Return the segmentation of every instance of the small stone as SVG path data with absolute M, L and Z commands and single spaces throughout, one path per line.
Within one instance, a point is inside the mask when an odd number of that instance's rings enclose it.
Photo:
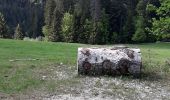
M 42 80 L 45 80 L 47 77 L 48 76 L 42 76 Z
M 61 65 L 63 65 L 62 61 L 60 64 Z

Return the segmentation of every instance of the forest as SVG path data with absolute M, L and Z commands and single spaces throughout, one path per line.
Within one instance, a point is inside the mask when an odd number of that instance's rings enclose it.
M 45 40 L 53 42 L 69 42 L 74 43 L 97 44 L 102 44 L 125 43 L 140 43 L 147 42 L 166 41 L 170 41 L 170 0 L 0 0 L 0 38 L 10 38 L 19 40 L 23 40 L 25 36 L 31 38 L 43 37 Z

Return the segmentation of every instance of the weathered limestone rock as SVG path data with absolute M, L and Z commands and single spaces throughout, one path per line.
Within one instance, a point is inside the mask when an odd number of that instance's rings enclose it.
M 93 75 L 116 75 L 127 74 L 131 74 L 135 77 L 139 77 L 139 76 L 141 72 L 141 68 L 142 66 L 140 49 L 131 48 L 123 47 L 115 47 L 111 48 L 78 48 L 78 60 L 77 62 L 78 74 Z

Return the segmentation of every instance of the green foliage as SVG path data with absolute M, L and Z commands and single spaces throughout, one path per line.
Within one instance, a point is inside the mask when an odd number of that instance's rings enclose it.
M 136 23 L 136 31 L 132 38 L 133 41 L 138 42 L 144 42 L 146 39 L 145 26 L 144 22 L 144 18 L 141 16 L 139 16 Z
M 74 20 L 73 27 L 73 31 L 74 29 L 73 34 L 73 41 L 76 42 L 83 43 L 87 43 L 88 39 L 86 38 L 88 33 L 86 33 L 86 28 L 89 28 L 87 27 L 83 27 L 85 26 L 89 26 L 85 24 L 88 24 L 87 19 L 90 21 L 92 19 L 88 18 L 90 17 L 90 13 L 89 9 L 90 5 L 90 0 L 80 0 L 75 4 L 75 8 L 73 16 L 73 22 Z M 88 32 L 88 29 L 87 30 Z
M 71 15 L 71 14 L 67 12 L 68 13 L 65 13 L 63 18 L 62 21 L 62 33 L 64 40 L 64 41 L 69 42 L 73 42 L 73 15 Z
M 160 0 L 161 4 L 161 5 L 157 10 L 156 12 L 158 12 L 156 13 L 162 17 L 166 17 L 166 16 L 170 17 L 170 1 L 168 0 Z
M 46 6 L 45 9 L 45 24 L 46 24 L 43 28 L 43 30 L 44 34 L 48 41 L 50 41 L 55 42 L 60 41 L 62 40 L 61 33 L 61 26 L 63 14 L 63 4 L 62 0 L 47 0 Z
M 170 42 L 170 34 L 163 34 L 161 37 L 163 41 L 167 41 Z
M 0 38 L 7 38 L 8 36 L 8 29 L 7 28 L 5 19 L 2 13 L 0 13 Z
M 122 42 L 127 43 L 131 41 L 131 38 L 135 32 L 135 27 L 134 18 L 132 12 L 133 11 L 128 11 L 127 19 L 125 24 L 123 28 L 123 33 L 121 37 Z
M 144 0 L 140 0 L 137 5 L 136 10 L 139 16 L 144 16 L 146 12 L 146 5 Z
M 53 33 L 52 26 L 52 22 L 54 15 L 54 10 L 56 6 L 56 4 L 54 0 L 47 0 L 46 2 L 44 15 L 45 19 L 45 26 L 43 26 L 43 32 L 45 36 L 47 39 L 47 41 L 54 41 L 56 40 L 52 39 L 52 36 L 49 36 Z
M 100 36 L 99 40 L 100 40 L 99 44 L 104 44 L 109 43 L 108 39 L 109 33 L 109 21 L 108 16 L 105 12 L 105 9 L 103 9 L 101 13 L 101 19 L 99 27 L 100 34 L 101 32 Z
M 45 9 L 44 15 L 45 19 L 45 23 L 47 27 L 51 26 L 52 24 L 53 15 L 55 15 L 53 13 L 56 6 L 56 4 L 54 0 L 47 0 L 46 3 L 45 7 L 44 11 Z
M 110 43 L 116 43 L 118 40 L 118 34 L 119 33 L 113 32 L 111 36 L 112 36 L 111 39 Z
M 146 15 L 146 10 L 147 4 L 146 6 L 146 1 L 142 0 L 140 0 L 137 5 L 136 10 L 138 15 L 136 16 L 138 16 L 136 20 L 137 20 L 136 23 L 135 27 L 136 31 L 135 29 L 135 34 L 133 34 L 132 40 L 139 43 L 141 42 L 145 42 L 147 38 L 145 27 L 146 27 L 146 19 L 145 21 Z
M 94 19 L 92 20 L 93 24 L 92 33 L 91 31 L 90 39 L 90 43 L 93 44 L 104 44 L 109 43 L 109 37 L 108 39 L 109 35 L 109 21 L 108 16 L 105 12 L 105 9 L 101 9 L 103 10 L 99 13 L 101 13 L 100 18 L 100 19 L 95 21 Z
M 92 32 L 92 28 L 93 29 L 91 20 L 87 19 L 85 20 L 85 24 L 83 25 L 84 29 L 83 27 L 84 32 L 83 30 L 81 34 L 79 34 L 78 42 L 79 41 L 81 43 L 91 43 L 90 39 L 89 39 Z
M 168 0 L 160 0 L 161 4 L 161 6 L 157 8 L 155 6 L 155 11 L 158 17 L 159 15 L 159 18 L 153 18 L 152 21 L 152 26 L 149 31 L 153 34 L 157 36 L 157 40 L 161 40 L 168 39 L 165 37 L 169 35 L 167 34 L 170 34 L 170 1 Z
M 101 0 L 23 0 L 25 1 L 19 0 L 14 0 L 13 2 L 9 1 L 0 1 L 0 9 L 4 14 L 10 29 L 9 33 L 13 35 L 14 27 L 18 22 L 22 27 L 23 32 L 26 33 L 26 37 L 35 38 L 39 36 L 44 36 L 48 41 L 59 42 L 65 41 L 68 42 L 74 42 L 96 44 L 119 43 L 129 43 L 133 42 L 131 37 L 139 37 L 139 31 L 146 34 L 146 41 L 148 38 L 157 36 L 157 39 L 160 40 L 166 36 L 160 36 L 163 34 L 169 34 L 169 13 L 170 9 L 169 4 L 169 0 L 125 0 L 109 0 L 105 1 Z M 139 16 L 143 17 L 143 26 L 134 25 L 140 20 L 142 18 L 136 19 Z M 20 5 L 22 1 L 23 7 L 17 6 L 19 3 Z M 7 37 L 6 35 L 2 38 Z M 137 33 L 138 35 L 133 35 Z M 138 40 L 132 38 L 136 41 Z M 138 42 L 142 40 L 140 39 Z
M 148 12 L 152 12 L 156 11 L 157 8 L 152 4 L 148 4 L 146 9 Z
M 49 26 L 45 25 L 44 27 L 43 25 L 42 31 L 45 36 L 48 36 L 49 33 L 51 33 L 51 28 Z
M 24 36 L 24 35 L 21 28 L 19 24 L 18 24 L 15 30 L 14 39 L 19 40 L 23 40 Z

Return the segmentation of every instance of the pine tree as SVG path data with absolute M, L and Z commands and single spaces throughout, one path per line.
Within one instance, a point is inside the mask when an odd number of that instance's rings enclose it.
M 145 21 L 146 23 L 145 19 L 146 7 L 146 2 L 144 0 L 140 0 L 137 5 L 136 10 L 138 15 L 136 25 L 135 24 L 136 29 L 135 33 L 132 38 L 133 41 L 138 42 L 145 42 L 146 38 L 147 38 L 146 35 L 145 29 L 146 25 Z
M 62 19 L 64 14 L 63 4 L 63 0 L 56 0 L 56 5 L 55 9 L 53 13 L 52 28 L 52 32 L 53 33 L 49 34 L 51 38 L 49 38 L 50 41 L 55 42 L 62 41 L 62 37 L 63 38 L 61 33 L 62 31 L 62 25 L 61 27 L 62 23 Z
M 83 26 L 83 30 L 79 35 L 78 41 L 81 43 L 90 43 L 89 38 L 91 34 L 92 30 L 93 29 L 91 20 L 87 19 L 86 18 L 84 25 Z
M 132 37 L 135 32 L 135 25 L 134 20 L 134 16 L 131 10 L 128 10 L 127 12 L 128 14 L 127 15 L 126 22 L 123 28 L 123 33 L 121 37 L 122 37 L 121 41 L 122 39 L 122 42 L 126 43 L 130 42 Z
M 83 35 L 86 30 L 85 30 L 84 26 L 86 22 L 86 19 L 89 19 L 90 15 L 90 10 L 89 12 L 90 4 L 90 0 L 80 0 L 76 3 L 74 12 L 73 17 L 73 22 L 74 20 L 73 27 L 73 31 L 74 29 L 73 34 L 73 41 L 75 42 L 86 43 L 87 39 L 86 41 L 86 38 L 84 38 L 84 35 Z
M 91 0 L 91 7 L 90 5 L 91 9 L 90 7 L 91 14 L 93 25 L 93 32 L 91 33 L 90 38 L 91 44 L 94 44 L 99 43 L 99 39 L 98 39 L 100 36 L 101 32 L 98 30 L 100 30 L 101 22 L 100 23 L 101 15 L 101 9 L 102 11 L 101 6 L 101 1 L 99 0 Z
M 72 42 L 73 40 L 73 15 L 67 12 L 68 13 L 65 13 L 63 18 L 62 21 L 62 34 L 65 42 Z
M 105 44 L 110 42 L 108 41 L 109 39 L 108 40 L 109 34 L 109 23 L 108 16 L 105 12 L 105 9 L 102 9 L 101 13 L 101 17 L 99 22 L 98 23 L 98 29 L 99 27 L 98 32 L 99 32 L 96 37 L 96 43 L 99 44 Z
M 7 38 L 8 36 L 8 30 L 6 24 L 6 22 L 2 13 L 0 13 L 0 38 Z
M 131 41 L 131 39 L 133 35 L 135 32 L 135 19 L 134 21 L 136 12 L 135 10 L 136 6 L 138 0 L 127 0 L 129 1 L 125 1 L 127 7 L 125 7 L 126 11 L 125 14 L 126 12 L 125 22 L 122 29 L 123 29 L 123 33 L 122 31 L 120 38 L 121 36 L 121 42 L 126 43 L 132 42 Z
M 63 14 L 63 0 L 47 0 L 47 2 L 45 10 L 45 24 L 47 24 L 43 27 L 43 31 L 48 41 L 57 42 L 55 41 L 60 41 L 62 40 L 61 33 L 61 26 Z
M 56 2 L 53 0 L 47 0 L 46 3 L 44 13 L 45 23 L 45 27 L 44 25 L 42 30 L 44 34 L 48 41 L 50 41 L 51 36 L 49 35 L 52 34 L 53 30 L 52 29 L 52 23 L 54 15 L 54 10 L 56 7 Z
M 21 28 L 19 24 L 18 24 L 15 30 L 14 38 L 17 40 L 23 40 L 24 36 L 24 35 Z
M 29 35 L 30 37 L 35 38 L 38 36 L 38 14 L 37 16 L 38 12 L 37 9 L 34 8 L 32 12 L 31 19 L 31 24 L 30 22 L 31 26 L 30 24 Z
M 45 21 L 45 25 L 48 27 L 52 25 L 53 16 L 56 5 L 56 2 L 53 0 L 47 0 L 46 3 L 44 13 Z
M 145 27 L 144 18 L 141 16 L 139 16 L 136 24 L 136 31 L 132 38 L 133 41 L 138 42 L 145 42 L 146 38 Z

